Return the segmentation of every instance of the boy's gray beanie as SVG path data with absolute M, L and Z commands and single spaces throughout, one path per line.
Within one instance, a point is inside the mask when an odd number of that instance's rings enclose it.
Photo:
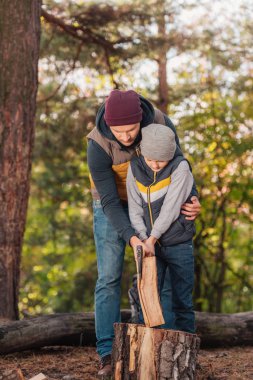
M 140 145 L 142 155 L 147 158 L 152 160 L 163 161 L 169 161 L 173 159 L 176 149 L 175 133 L 167 126 L 159 124 L 149 124 L 148 126 L 141 129 L 142 133 L 142 139 Z

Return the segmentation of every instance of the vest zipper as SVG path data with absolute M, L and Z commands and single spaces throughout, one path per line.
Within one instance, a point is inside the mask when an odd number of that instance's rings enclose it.
M 154 180 L 147 189 L 147 197 L 148 203 L 149 213 L 151 225 L 153 228 L 153 220 L 152 211 L 150 197 L 150 189 L 153 184 L 154 186 L 154 184 L 156 181 L 156 172 L 154 172 Z
M 154 225 L 153 220 L 152 211 L 150 197 L 150 190 L 151 186 L 155 184 L 156 180 L 156 172 L 154 172 L 154 181 L 148 186 L 147 191 L 147 197 L 149 212 L 150 220 L 152 228 L 153 228 L 153 223 Z M 161 245 L 161 244 L 157 238 L 157 242 L 160 247 Z

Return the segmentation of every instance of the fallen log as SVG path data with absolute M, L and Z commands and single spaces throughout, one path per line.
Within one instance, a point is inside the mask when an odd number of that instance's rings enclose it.
M 195 379 L 196 361 L 200 343 L 200 339 L 197 335 L 174 330 L 150 328 L 143 325 L 118 323 L 114 325 L 115 335 L 112 358 L 114 377 L 115 380 L 157 380 L 168 379 L 175 380 L 179 379 L 190 380 Z
M 0 354 L 3 354 L 46 346 L 53 345 L 67 345 L 86 346 L 95 344 L 95 330 L 94 313 L 89 312 L 87 313 L 71 313 L 46 315 L 22 320 L 18 321 L 0 322 Z M 234 314 L 217 314 L 201 312 L 196 312 L 196 318 L 197 332 L 201 339 L 201 347 L 219 347 L 241 345 L 253 345 L 253 312 L 249 312 Z M 130 322 L 131 316 L 131 310 L 122 310 L 122 323 Z
M 0 322 L 0 354 L 37 348 L 45 346 L 64 345 L 91 346 L 95 344 L 95 331 L 94 312 L 88 312 L 86 313 L 58 313 L 25 319 L 18 321 Z M 127 313 L 128 320 L 131 313 Z
M 253 312 L 246 312 L 231 314 L 212 313 L 202 312 L 195 312 L 196 318 L 197 333 L 201 339 L 201 347 L 222 347 L 226 346 L 249 345 L 253 345 Z

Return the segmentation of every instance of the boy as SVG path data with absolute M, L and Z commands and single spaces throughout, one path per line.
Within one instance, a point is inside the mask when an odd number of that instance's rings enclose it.
M 127 181 L 127 187 L 129 207 L 129 214 L 132 225 L 140 239 L 145 243 L 148 251 L 156 254 L 157 260 L 158 286 L 160 293 L 163 284 L 166 268 L 169 268 L 171 278 L 173 311 L 175 315 L 175 329 L 191 333 L 195 332 L 194 314 L 192 300 L 192 294 L 194 279 L 194 263 L 192 239 L 195 232 L 194 222 L 186 219 L 180 212 L 182 204 L 190 199 L 193 183 L 193 177 L 188 162 L 177 150 L 174 131 L 161 124 L 151 124 L 142 129 L 142 138 L 140 146 L 141 155 L 132 159 L 128 170 Z

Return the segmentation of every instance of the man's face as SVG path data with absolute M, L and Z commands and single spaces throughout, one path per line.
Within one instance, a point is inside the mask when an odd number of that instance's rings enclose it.
M 170 161 L 160 161 L 149 159 L 145 157 L 144 158 L 146 163 L 154 172 L 158 172 L 166 166 L 169 162 Z
M 117 140 L 122 144 L 126 146 L 128 146 L 132 145 L 136 138 L 140 130 L 140 123 L 135 123 L 137 124 L 118 126 L 114 126 L 110 127 L 111 131 Z

